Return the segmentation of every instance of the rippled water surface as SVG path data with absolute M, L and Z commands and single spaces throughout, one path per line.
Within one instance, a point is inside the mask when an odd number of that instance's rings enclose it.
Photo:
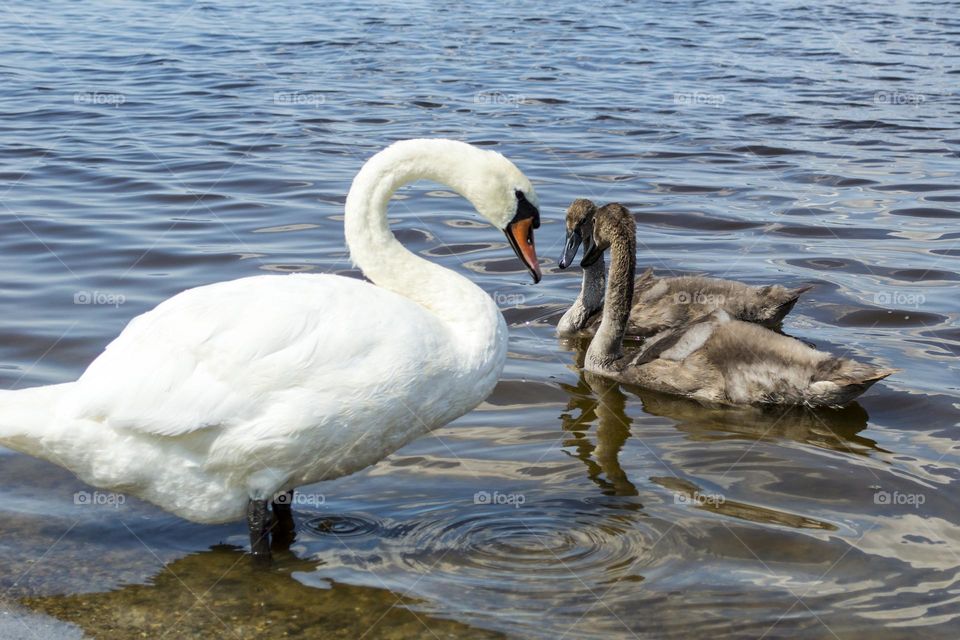
M 479 409 L 359 474 L 302 490 L 297 501 L 298 539 L 270 573 L 254 573 L 244 557 L 245 525 L 193 525 L 129 497 L 123 505 L 75 504 L 75 491 L 93 491 L 56 467 L 5 450 L 0 455 L 0 636 L 7 638 L 253 637 L 262 634 L 299 637 L 738 638 L 956 638 L 960 630 L 960 465 L 958 461 L 960 218 L 960 50 L 960 5 L 940 2 L 795 3 L 495 3 L 269 3 L 265 2 L 7 3 L 0 12 L 0 386 L 18 388 L 74 380 L 128 320 L 185 287 L 266 272 L 333 272 L 354 276 L 342 240 L 342 205 L 351 179 L 365 158 L 393 140 L 418 136 L 455 137 L 507 153 L 535 182 L 544 208 L 538 243 L 546 277 L 533 287 L 497 231 L 482 223 L 466 202 L 434 184 L 404 188 L 391 207 L 394 229 L 408 247 L 479 282 L 500 304 L 511 327 L 510 357 L 498 389 Z M 577 270 L 557 271 L 564 208 L 575 196 L 626 203 L 639 221 L 639 263 L 664 273 L 705 273 L 759 283 L 816 284 L 786 320 L 783 331 L 827 349 L 902 369 L 851 406 L 837 412 L 716 410 L 582 376 L 575 365 L 583 345 L 558 342 L 553 327 L 580 285 Z

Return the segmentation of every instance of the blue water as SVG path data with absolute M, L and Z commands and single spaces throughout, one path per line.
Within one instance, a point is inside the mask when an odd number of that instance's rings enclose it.
M 73 380 L 131 318 L 186 287 L 265 272 L 334 272 L 353 276 L 342 238 L 342 203 L 363 160 L 393 140 L 424 136 L 456 138 L 500 150 L 534 180 L 543 205 L 538 243 L 546 277 L 534 287 L 501 238 L 459 199 L 435 184 L 406 187 L 392 205 L 393 228 L 408 247 L 474 279 L 498 300 L 511 327 L 510 359 L 497 391 L 481 408 L 360 474 L 303 490 L 297 542 L 268 579 L 246 570 L 243 524 L 203 528 L 130 498 L 121 505 L 74 504 L 84 486 L 65 471 L 11 452 L 0 453 L 0 606 L 8 637 L 60 637 L 47 614 L 90 636 L 252 637 L 261 624 L 293 634 L 386 637 L 588 637 L 955 638 L 960 627 L 960 526 L 958 260 L 960 256 L 959 3 L 911 2 L 807 5 L 795 2 L 499 3 L 482 0 L 466 4 L 375 2 L 319 5 L 305 2 L 7 3 L 0 16 L 0 386 L 18 388 Z M 784 323 L 784 331 L 823 348 L 902 369 L 845 411 L 779 414 L 714 410 L 582 378 L 576 366 L 579 345 L 557 342 L 554 325 L 580 284 L 577 270 L 557 271 L 564 208 L 575 197 L 624 202 L 638 218 L 639 263 L 663 273 L 705 273 L 757 283 L 816 284 Z M 500 504 L 474 504 L 481 492 L 504 497 Z

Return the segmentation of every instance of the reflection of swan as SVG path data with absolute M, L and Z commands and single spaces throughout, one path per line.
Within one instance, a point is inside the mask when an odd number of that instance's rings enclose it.
M 634 220 L 625 208 L 617 204 L 608 204 L 596 211 L 588 238 L 584 239 L 583 266 L 590 266 L 609 248 L 612 254 L 601 325 L 586 354 L 585 366 L 588 370 L 624 382 L 717 404 L 773 404 L 819 406 L 839 406 L 849 402 L 875 383 L 894 372 L 811 349 L 799 341 L 776 333 L 761 326 L 732 319 L 722 308 L 675 329 L 666 330 L 650 338 L 638 354 L 623 356 L 623 340 L 632 304 L 636 245 Z
M 0 393 L 0 443 L 66 467 L 90 484 L 140 496 L 184 518 L 205 523 L 227 522 L 247 515 L 256 552 L 266 554 L 267 501 L 297 486 L 346 475 L 373 464 L 416 437 L 469 411 L 491 392 L 506 360 L 507 328 L 494 300 L 464 277 L 406 251 L 387 227 L 387 203 L 398 187 L 421 178 L 444 183 L 468 199 L 485 219 L 506 232 L 510 244 L 539 281 L 532 230 L 539 225 L 536 194 L 527 178 L 501 154 L 449 140 L 411 140 L 397 143 L 370 159 L 355 178 L 346 202 L 345 231 L 352 258 L 374 284 L 332 275 L 259 276 L 188 289 L 133 320 L 76 382 Z
M 577 385 L 562 385 L 570 398 L 562 418 L 563 428 L 575 437 L 564 442 L 565 447 L 576 447 L 576 456 L 586 465 L 588 477 L 607 495 L 634 496 L 640 493 L 619 461 L 619 454 L 630 438 L 633 421 L 626 411 L 627 399 L 624 389 L 639 397 L 645 413 L 668 418 L 675 422 L 674 428 L 697 440 L 721 439 L 735 437 L 751 440 L 782 438 L 833 450 L 864 455 L 870 448 L 880 451 L 874 441 L 856 435 L 867 426 L 867 412 L 856 403 L 841 409 L 814 409 L 798 407 L 772 409 L 757 407 L 706 407 L 695 401 L 635 387 L 628 387 L 603 376 L 582 371 Z M 802 515 L 723 498 L 717 500 L 688 479 L 671 476 L 651 476 L 648 480 L 680 496 L 675 502 L 745 520 L 793 527 L 833 530 L 836 525 Z M 596 423 L 596 446 L 591 444 L 586 432 Z
M 633 305 L 630 311 L 626 332 L 627 337 L 644 337 L 672 327 L 677 327 L 720 307 L 737 319 L 775 328 L 794 307 L 800 295 L 811 289 L 810 285 L 791 289 L 778 285 L 752 286 L 736 281 L 703 276 L 657 277 L 648 268 L 634 283 Z M 564 337 L 595 334 L 599 326 L 604 294 L 605 266 L 602 253 L 596 261 L 584 267 L 580 294 L 558 323 L 557 333 Z M 560 264 L 561 269 L 571 264 L 584 237 L 590 238 L 597 208 L 592 201 L 577 198 L 569 207 L 566 217 L 568 238 Z
M 863 455 L 872 450 L 882 452 L 874 440 L 859 435 L 868 425 L 868 413 L 856 401 L 842 408 L 773 407 L 751 406 L 725 407 L 709 407 L 688 399 L 635 387 L 626 387 L 640 398 L 647 414 L 667 417 L 676 422 L 675 428 L 688 434 L 691 439 L 706 441 L 736 437 L 754 440 L 783 438 L 827 449 Z
M 645 414 L 670 418 L 675 429 L 686 434 L 691 440 L 707 441 L 740 438 L 747 440 L 785 439 L 826 449 L 866 456 L 871 451 L 886 453 L 871 439 L 858 434 L 868 427 L 868 415 L 861 405 L 854 403 L 842 408 L 777 407 L 776 409 L 752 406 L 732 407 L 710 407 L 689 399 L 626 385 L 602 376 L 581 370 L 578 385 L 561 385 L 569 395 L 567 409 L 562 416 L 564 430 L 575 435 L 564 445 L 577 447 L 577 455 L 588 468 L 588 475 L 606 493 L 616 495 L 636 495 L 637 491 L 620 464 L 618 455 L 630 437 L 633 420 L 626 411 L 628 393 L 640 399 Z M 596 446 L 592 444 L 586 434 L 595 423 Z
M 486 636 L 462 623 L 432 617 L 422 611 L 414 612 L 404 605 L 415 605 L 413 600 L 385 589 L 330 583 L 324 588 L 312 587 L 292 577 L 294 573 L 309 574 L 317 569 L 317 561 L 301 560 L 292 555 L 277 556 L 277 571 L 253 571 L 243 563 L 240 548 L 219 544 L 208 550 L 186 556 L 169 563 L 145 584 L 128 584 L 105 592 L 23 597 L 19 600 L 24 606 L 78 626 L 91 638 L 169 637 L 174 638 L 238 638 L 328 636 L 353 638 L 395 636 L 403 629 L 418 631 L 425 625 L 439 637 L 500 637 L 492 633 Z
M 618 382 L 587 372 L 582 372 L 577 386 L 562 385 L 570 396 L 566 411 L 562 417 L 564 430 L 574 434 L 575 440 L 564 444 L 577 446 L 577 456 L 587 465 L 589 477 L 608 495 L 638 495 L 637 489 L 630 481 L 620 464 L 619 454 L 630 435 L 631 418 L 626 414 L 626 396 L 620 391 Z M 595 434 L 597 445 L 591 445 L 585 434 L 594 418 L 597 422 Z M 574 416 L 567 412 L 573 409 L 579 409 L 581 414 Z

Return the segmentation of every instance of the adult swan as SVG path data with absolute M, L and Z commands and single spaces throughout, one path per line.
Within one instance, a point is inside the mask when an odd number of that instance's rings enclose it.
M 540 278 L 532 231 L 539 226 L 538 200 L 530 181 L 503 155 L 449 139 L 399 141 L 372 157 L 355 177 L 345 205 L 345 235 L 352 259 L 373 283 L 331 275 L 262 275 L 198 287 L 182 292 L 134 319 L 75 382 L 0 393 L 0 444 L 65 467 L 91 485 L 139 496 L 178 516 L 201 523 L 218 523 L 248 518 L 253 555 L 269 556 L 270 501 L 298 486 L 348 475 L 375 463 L 417 437 L 468 412 L 486 398 L 498 380 L 506 357 L 506 323 L 490 296 L 462 275 L 424 260 L 404 248 L 387 227 L 387 205 L 393 193 L 404 184 L 424 178 L 445 184 L 470 201 L 481 215 L 502 231 L 537 283 Z

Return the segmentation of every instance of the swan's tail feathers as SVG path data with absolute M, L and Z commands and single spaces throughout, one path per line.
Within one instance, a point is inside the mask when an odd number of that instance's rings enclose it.
M 66 383 L 13 391 L 0 391 L 0 445 L 34 456 L 43 457 L 44 442 L 51 432 L 57 429 L 56 418 L 57 407 L 72 383 Z
M 823 374 L 822 378 L 811 385 L 814 400 L 813 404 L 831 406 L 843 406 L 862 394 L 874 384 L 898 371 L 897 369 L 875 367 L 844 358 L 835 358 L 826 361 L 819 367 Z
M 781 307 L 788 306 L 788 311 L 792 309 L 802 295 L 814 288 L 814 285 L 810 284 L 791 289 L 787 289 L 787 298 L 785 302 L 781 304 Z
M 770 294 L 774 299 L 774 311 L 772 316 L 765 325 L 774 327 L 780 324 L 783 320 L 793 309 L 802 295 L 812 289 L 814 285 L 805 285 L 800 287 L 789 289 L 781 287 L 776 287 L 776 290 L 771 289 Z

